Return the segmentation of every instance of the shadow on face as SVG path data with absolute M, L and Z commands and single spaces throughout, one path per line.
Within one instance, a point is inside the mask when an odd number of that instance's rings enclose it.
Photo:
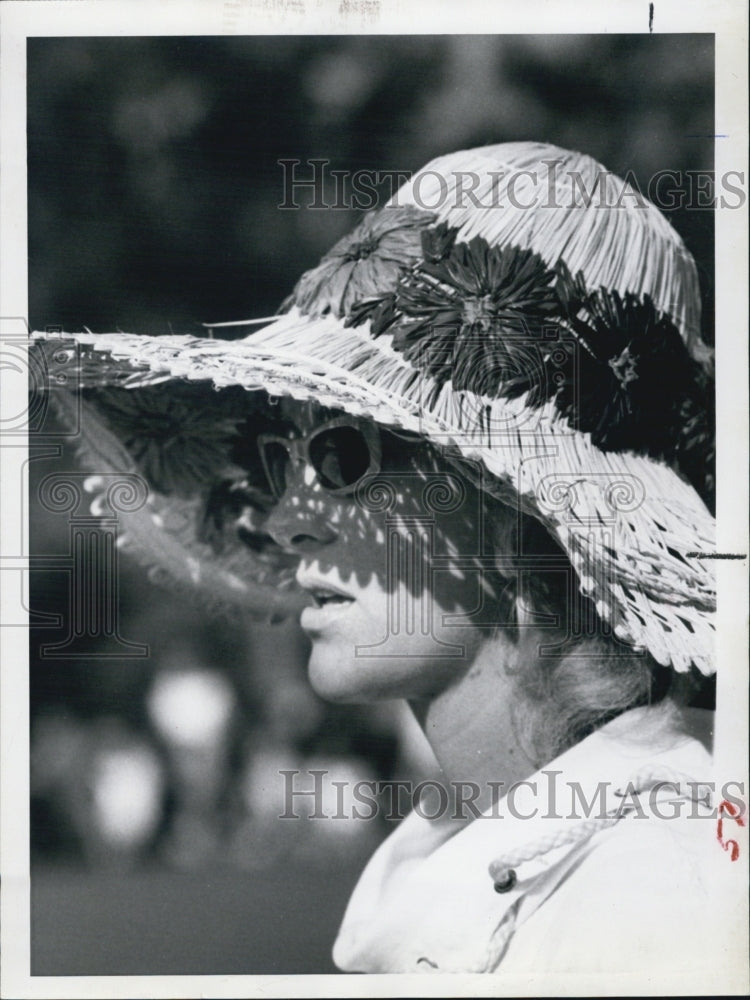
M 275 547 L 303 562 L 315 561 L 323 572 L 335 571 L 341 579 L 365 588 L 373 581 L 387 594 L 405 588 L 414 598 L 427 590 L 439 590 L 444 607 L 467 614 L 478 613 L 488 600 L 499 601 L 505 585 L 493 567 L 495 526 L 487 523 L 488 516 L 498 517 L 498 504 L 490 509 L 472 479 L 418 436 L 309 404 L 285 400 L 273 408 L 273 419 L 247 429 L 241 461 L 262 469 L 251 492 L 239 492 L 228 522 L 239 527 L 239 539 L 249 545 Z M 269 458 L 265 463 L 259 456 L 258 440 Z
M 315 406 L 285 401 L 274 408 L 274 421 L 250 428 L 243 440 L 245 466 L 253 469 L 254 481 L 223 520 L 222 531 L 263 554 L 275 553 L 298 562 L 297 582 L 310 596 L 311 606 L 302 613 L 301 625 L 312 641 L 311 676 L 316 689 L 327 698 L 352 701 L 388 697 L 420 697 L 450 683 L 470 665 L 482 640 L 512 620 L 506 580 L 497 572 L 483 493 L 461 471 L 419 438 Z

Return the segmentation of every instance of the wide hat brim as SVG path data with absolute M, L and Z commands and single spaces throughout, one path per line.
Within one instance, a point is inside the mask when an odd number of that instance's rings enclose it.
M 694 666 L 704 674 L 713 673 L 715 586 L 710 558 L 715 546 L 715 521 L 676 461 L 624 439 L 616 441 L 576 420 L 576 406 L 531 383 L 507 393 L 457 374 L 458 340 L 451 341 L 453 371 L 446 372 L 425 314 L 440 318 L 455 308 L 462 281 L 471 291 L 472 330 L 486 333 L 486 290 L 502 280 L 516 297 L 504 314 L 511 341 L 517 331 L 517 300 L 538 308 L 545 321 L 556 261 L 577 272 L 570 289 L 593 288 L 587 307 L 600 326 L 594 332 L 611 346 L 599 370 L 627 386 L 636 372 L 627 337 L 614 338 L 605 321 L 647 320 L 656 363 L 672 342 L 698 363 L 706 359 L 698 331 L 697 280 L 694 263 L 672 229 L 652 205 L 629 212 L 561 209 L 555 213 L 485 210 L 453 202 L 456 183 L 433 213 L 415 206 L 415 180 L 397 194 L 402 207 L 374 214 L 374 221 L 332 249 L 318 267 L 301 278 L 288 311 L 238 340 L 83 333 L 61 338 L 32 335 L 42 354 L 45 388 L 67 376 L 68 388 L 113 386 L 125 392 L 154 386 L 168 397 L 171 388 L 190 385 L 310 401 L 422 436 L 475 471 L 483 488 L 538 519 L 560 544 L 576 574 L 580 592 L 591 598 L 602 621 L 624 642 L 649 651 L 659 663 L 684 673 Z M 217 554 L 194 540 L 191 500 L 161 496 L 157 488 L 137 518 L 136 547 L 142 551 L 154 529 L 170 537 L 169 572 L 266 612 L 282 608 L 277 575 L 249 552 Z M 511 161 L 523 175 L 529 166 L 561 157 L 577 171 L 595 177 L 599 166 L 588 158 L 536 144 L 506 144 L 440 158 L 421 172 L 436 184 L 448 171 L 485 170 Z M 96 468 L 122 468 L 129 458 L 111 431 L 97 429 L 97 412 L 88 410 L 83 450 L 96 457 Z M 395 287 L 402 289 L 406 322 L 388 327 Z M 603 186 L 621 197 L 627 185 L 608 174 Z M 545 287 L 535 289 L 529 275 L 543 274 Z M 565 325 L 575 331 L 577 300 Z M 379 240 L 379 253 L 361 262 Z M 584 339 L 584 361 L 593 353 Z M 426 363 L 418 352 L 427 343 Z
M 715 522 L 696 490 L 666 463 L 636 453 L 603 452 L 591 443 L 591 435 L 573 430 L 551 405 L 529 409 L 523 396 L 515 400 L 491 399 L 445 385 L 438 390 L 429 375 L 414 379 L 414 369 L 400 353 L 371 338 L 366 327 L 354 330 L 332 315 L 313 319 L 293 310 L 242 340 L 228 341 L 186 336 L 150 337 L 121 333 L 103 334 L 81 333 L 70 339 L 49 341 L 47 334 L 33 334 L 54 351 L 53 379 L 65 370 L 68 386 L 116 386 L 125 390 L 182 383 L 208 383 L 216 389 L 235 387 L 318 404 L 412 432 L 486 470 L 485 488 L 540 520 L 561 545 L 576 572 L 582 593 L 594 599 L 598 613 L 619 638 L 649 651 L 658 662 L 682 672 L 694 665 L 706 675 L 713 671 L 715 588 L 710 562 L 701 557 L 715 548 Z M 289 598 L 252 580 L 262 575 L 247 554 L 238 566 L 222 569 L 221 580 L 209 569 L 216 560 L 206 548 L 204 559 L 187 545 L 186 528 L 174 528 L 168 563 L 163 556 L 154 559 L 161 569 L 220 594 L 233 589 L 237 599 L 261 611 L 281 611 Z M 125 451 L 113 435 L 103 448 L 102 428 L 92 429 L 93 413 L 88 416 L 88 449 L 96 448 L 96 470 L 102 469 L 103 453 L 109 454 L 109 468 L 124 471 Z M 163 535 L 165 510 L 174 511 L 174 500 L 151 507 Z M 143 513 L 140 535 L 153 536 Z M 184 510 L 174 520 L 185 524 Z

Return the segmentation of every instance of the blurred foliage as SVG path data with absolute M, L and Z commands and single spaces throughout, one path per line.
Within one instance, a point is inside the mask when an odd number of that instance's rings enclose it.
M 619 175 L 633 171 L 643 190 L 656 170 L 705 170 L 713 168 L 713 39 L 711 35 L 423 36 L 100 38 L 38 38 L 29 40 L 28 109 L 30 308 L 32 326 L 60 323 L 66 328 L 121 329 L 154 334 L 200 332 L 199 323 L 266 315 L 277 308 L 300 274 L 357 220 L 351 211 L 278 211 L 284 193 L 280 158 L 327 158 L 331 170 L 416 170 L 432 157 L 458 148 L 519 139 L 537 139 L 588 152 Z M 676 210 L 669 214 L 699 262 L 710 316 L 713 257 L 711 212 Z

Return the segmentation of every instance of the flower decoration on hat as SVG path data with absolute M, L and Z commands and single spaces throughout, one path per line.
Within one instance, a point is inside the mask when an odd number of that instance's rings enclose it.
M 581 298 L 575 294 L 561 303 L 566 314 L 565 331 L 573 337 L 578 349 L 569 353 L 563 377 L 557 376 L 556 408 L 576 430 L 590 433 L 593 444 L 606 451 L 631 450 L 659 457 L 674 456 L 683 402 L 695 384 L 696 368 L 674 323 L 657 309 L 649 296 L 624 295 L 603 287 Z
M 397 295 L 395 290 L 389 293 L 360 300 L 353 303 L 345 320 L 345 326 L 358 326 L 369 320 L 371 334 L 376 337 L 388 330 L 402 316 L 397 308 Z M 423 261 L 431 264 L 438 264 L 449 253 L 455 244 L 457 229 L 441 223 L 423 230 L 421 234 L 421 249 Z M 417 267 L 423 262 L 419 261 L 413 266 Z
M 697 491 L 711 511 L 715 511 L 716 484 L 715 479 L 715 453 L 716 401 L 713 374 L 696 364 L 696 377 L 681 403 L 678 420 L 679 432 L 677 439 L 675 458 L 680 470 Z
M 306 272 L 299 281 L 288 303 L 296 305 L 306 315 L 320 316 L 330 312 L 340 317 L 347 313 L 356 302 L 391 292 L 402 273 L 421 257 L 421 232 L 435 220 L 434 214 L 411 206 L 386 207 L 369 215 L 349 234 L 337 242 L 316 267 Z
M 394 294 L 377 302 L 361 303 L 351 318 L 354 323 L 370 318 L 374 335 L 387 332 L 393 333 L 393 347 L 442 385 L 450 379 L 454 388 L 492 396 L 515 396 L 532 389 L 538 390 L 545 376 L 541 363 L 545 326 L 559 309 L 555 291 L 556 274 L 537 253 L 515 246 L 495 247 L 479 236 L 466 243 L 455 243 L 455 230 L 438 227 L 423 234 L 423 260 L 402 277 Z
M 606 289 L 588 290 L 581 272 L 572 274 L 562 259 L 552 268 L 536 252 L 514 245 L 494 246 L 478 235 L 467 242 L 457 242 L 457 230 L 442 223 L 421 232 L 421 257 L 384 292 L 352 302 L 344 323 L 354 327 L 369 321 L 371 336 L 392 335 L 392 347 L 403 354 L 417 369 L 433 377 L 437 391 L 449 380 L 455 391 L 467 390 L 490 398 L 513 398 L 527 392 L 526 404 L 535 408 L 552 399 L 557 412 L 576 430 L 589 433 L 594 444 L 605 451 L 630 450 L 678 462 L 692 479 L 688 466 L 704 467 L 712 449 L 703 391 L 700 399 L 700 365 L 691 357 L 674 322 L 656 308 L 650 297 Z
M 159 387 L 127 390 L 113 389 L 96 391 L 94 397 L 97 406 L 113 430 L 126 446 L 144 477 L 161 493 L 168 495 L 189 496 L 221 479 L 242 476 L 245 470 L 233 461 L 232 450 L 238 435 L 238 427 L 247 414 L 247 405 L 242 393 L 224 392 L 220 396 L 213 389 L 197 386 L 181 386 L 166 394 Z

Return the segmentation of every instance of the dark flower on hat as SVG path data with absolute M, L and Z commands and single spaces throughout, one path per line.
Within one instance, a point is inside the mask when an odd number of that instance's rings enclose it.
M 684 396 L 680 408 L 676 453 L 676 459 L 681 471 L 695 488 L 711 511 L 715 511 L 715 429 L 716 425 L 715 406 L 715 384 L 712 375 L 697 363 L 695 377 L 691 391 Z
M 559 307 L 554 285 L 556 275 L 537 253 L 515 246 L 495 247 L 479 236 L 466 243 L 453 243 L 453 234 L 447 230 L 432 237 L 428 250 L 430 257 L 403 277 L 396 291 L 397 322 L 392 326 L 393 346 L 441 385 L 450 379 L 455 390 L 468 390 L 481 394 L 515 396 L 532 389 L 537 395 L 545 396 L 543 356 L 545 327 L 554 321 Z
M 383 296 L 367 299 L 354 303 L 349 312 L 344 325 L 355 327 L 369 320 L 370 324 L 370 332 L 376 337 L 385 332 L 399 318 L 396 309 L 396 296 L 395 292 Z
M 568 351 L 567 361 L 555 373 L 559 387 L 555 397 L 556 407 L 575 429 L 590 433 L 593 443 L 604 450 L 633 450 L 657 457 L 674 456 L 681 407 L 695 385 L 695 366 L 674 323 L 656 309 L 651 299 L 601 288 L 582 299 L 575 298 L 562 306 L 568 317 L 566 328 L 577 344 L 577 350 Z
M 422 259 L 402 275 L 394 291 L 354 302 L 345 321 L 354 327 L 369 320 L 372 335 L 393 334 L 392 346 L 435 381 L 437 391 L 449 380 L 455 390 L 469 390 L 486 396 L 513 398 L 527 392 L 527 405 L 537 407 L 553 398 L 557 410 L 576 430 L 591 433 L 593 443 L 604 450 L 632 450 L 675 461 L 701 492 L 711 494 L 712 484 L 696 484 L 700 471 L 711 459 L 712 437 L 705 399 L 699 392 L 700 365 L 691 358 L 675 324 L 648 298 L 601 289 L 590 293 L 581 272 L 572 274 L 562 259 L 551 269 L 537 253 L 515 246 L 495 247 L 479 236 L 466 243 L 455 243 L 457 230 L 441 224 L 422 231 Z
M 386 207 L 367 216 L 355 230 L 336 243 L 315 268 L 306 272 L 299 281 L 291 297 L 291 302 L 307 315 L 320 316 L 330 312 L 339 317 L 348 313 L 354 303 L 381 296 L 393 291 L 401 274 L 421 257 L 422 247 L 421 235 L 423 230 L 434 221 L 434 214 L 410 206 Z
M 225 392 L 218 395 L 214 389 L 188 385 L 172 387 L 168 394 L 159 387 L 139 389 L 116 389 L 96 391 L 94 397 L 97 407 L 132 455 L 141 473 L 156 490 L 166 495 L 192 496 L 196 490 L 227 477 L 236 478 L 246 473 L 232 461 L 232 446 L 238 435 L 238 425 L 248 415 L 243 393 Z
M 589 294 L 583 274 L 580 270 L 574 275 L 563 259 L 558 259 L 555 269 L 557 274 L 556 290 L 561 312 L 567 319 L 575 319 L 588 299 Z
M 430 263 L 437 263 L 445 258 L 453 248 L 458 230 L 456 227 L 450 227 L 444 222 L 425 230 L 422 234 L 422 251 L 424 260 Z
M 358 326 L 366 321 L 370 321 L 370 332 L 376 337 L 385 332 L 395 323 L 399 316 L 396 306 L 397 297 L 395 291 L 382 296 L 369 298 L 353 303 L 345 320 L 345 326 Z M 421 244 L 424 261 L 431 263 L 438 263 L 448 254 L 453 247 L 458 230 L 454 227 L 449 227 L 445 222 L 426 229 L 421 232 Z

